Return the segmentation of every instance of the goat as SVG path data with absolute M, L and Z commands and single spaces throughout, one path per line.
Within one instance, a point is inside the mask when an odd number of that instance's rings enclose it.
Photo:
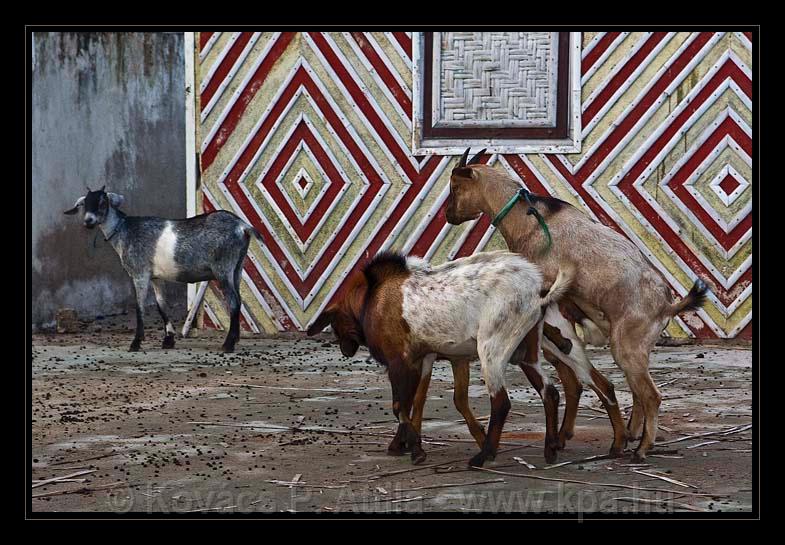
M 186 219 L 172 220 L 155 217 L 140 217 L 128 216 L 119 209 L 125 199 L 122 195 L 104 192 L 105 186 L 96 191 L 91 191 L 77 200 L 72 208 L 63 213 L 74 215 L 80 208 L 84 209 L 84 226 L 91 230 L 98 226 L 119 256 L 124 268 L 131 278 L 135 289 L 137 318 L 135 335 L 128 351 L 138 351 L 144 338 L 143 313 L 149 284 L 152 284 L 158 309 L 164 324 L 163 349 L 175 348 L 174 330 L 164 296 L 163 281 L 172 281 L 188 283 L 217 280 L 227 301 L 231 321 L 228 333 L 222 346 L 223 352 L 232 352 L 239 337 L 240 293 L 240 277 L 251 236 L 263 241 L 258 231 L 230 212 L 216 211 Z
M 540 368 L 538 343 L 542 333 L 543 309 L 567 292 L 571 276 L 567 270 L 561 271 L 546 293 L 542 296 L 543 280 L 538 268 L 518 255 L 507 252 L 487 252 L 456 260 L 431 268 L 419 260 L 392 253 L 379 253 L 358 273 L 352 277 L 342 297 L 323 311 L 307 331 L 311 336 L 331 324 L 345 357 L 352 357 L 361 343 L 366 345 L 374 358 L 387 367 L 393 395 L 393 411 L 400 424 L 389 449 L 393 454 L 403 446 L 412 448 L 412 460 L 417 463 L 425 459 L 419 433 L 422 411 L 410 417 L 415 398 L 423 399 L 428 383 L 420 379 L 430 376 L 433 362 L 439 357 L 452 360 L 456 379 L 456 400 L 468 387 L 468 360 L 479 358 L 492 409 L 487 435 L 467 418 L 467 424 L 482 450 L 469 461 L 471 466 L 482 466 L 485 461 L 495 457 L 510 403 L 505 386 L 505 370 L 515 351 L 532 355 L 520 364 L 546 406 L 546 458 L 553 462 L 556 455 L 556 430 L 559 393 Z
M 569 299 L 563 298 L 556 303 L 552 303 L 546 310 L 545 319 L 562 324 L 566 321 L 572 326 L 570 338 L 564 337 L 559 329 L 550 325 L 547 321 L 543 324 L 543 335 L 554 344 L 560 353 L 571 354 L 574 345 L 578 349 L 582 349 L 581 342 L 574 330 L 576 325 L 580 324 L 584 333 L 584 342 L 598 346 L 607 345 L 607 340 L 593 323 Z M 564 449 L 566 440 L 572 438 L 577 412 L 577 406 L 583 388 L 572 371 L 547 349 L 542 348 L 544 358 L 555 366 L 565 391 L 566 405 L 570 411 L 566 411 L 562 426 L 559 432 L 555 450 Z M 454 377 L 454 399 L 456 407 L 463 416 L 471 433 L 481 447 L 484 431 L 475 418 L 468 404 L 469 366 L 470 361 L 440 357 L 439 359 L 450 359 Z M 424 368 L 414 399 L 412 413 L 412 424 L 419 434 L 427 392 L 431 377 L 430 368 Z M 530 367 L 519 363 L 533 385 L 539 380 Z M 525 362 L 534 355 L 515 351 L 513 358 Z M 546 460 L 550 463 L 555 461 L 555 453 L 546 448 Z M 557 424 L 548 421 L 549 408 L 546 403 L 546 424 L 548 429 Z M 554 313 L 561 314 L 558 319 L 554 319 Z M 399 454 L 391 448 L 388 453 Z
M 573 342 L 572 354 L 561 353 L 546 337 L 542 345 L 567 368 L 559 371 L 592 386 L 605 406 L 614 429 L 614 439 L 610 453 L 620 456 L 629 439 L 641 438 L 632 460 L 643 461 L 656 437 L 661 396 L 648 371 L 650 351 L 670 319 L 681 312 L 699 308 L 705 301 L 707 286 L 698 278 L 686 297 L 675 303 L 667 282 L 632 242 L 612 229 L 592 219 L 568 203 L 552 197 L 526 194 L 529 205 L 513 200 L 522 188 L 516 181 L 506 174 L 479 162 L 484 149 L 467 163 L 467 149 L 457 167 L 452 170 L 446 212 L 447 222 L 455 225 L 478 218 L 483 213 L 492 217 L 511 251 L 518 253 L 539 266 L 547 282 L 566 266 L 576 267 L 578 271 L 567 298 L 608 337 L 615 362 L 624 372 L 633 394 L 633 410 L 626 429 L 610 382 L 590 364 L 572 323 L 561 318 L 558 312 L 546 313 L 545 322 L 557 328 Z M 549 228 L 552 246 L 548 252 L 542 252 L 547 243 L 536 216 L 543 219 Z M 569 412 L 577 410 L 577 397 L 568 395 L 565 420 Z

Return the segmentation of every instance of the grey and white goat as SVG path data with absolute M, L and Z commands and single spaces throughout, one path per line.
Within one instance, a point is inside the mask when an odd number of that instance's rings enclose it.
M 119 209 L 125 199 L 122 195 L 104 192 L 105 186 L 95 192 L 88 188 L 88 193 L 77 200 L 74 207 L 63 213 L 73 215 L 82 208 L 84 212 L 84 224 L 89 230 L 98 226 L 119 256 L 123 266 L 131 278 L 135 287 L 137 317 L 136 332 L 129 351 L 138 351 L 144 338 L 143 311 L 149 285 L 152 284 L 158 309 L 164 322 L 165 332 L 162 348 L 173 348 L 175 330 L 169 318 L 162 281 L 171 281 L 187 283 L 217 280 L 226 299 L 231 321 L 229 330 L 222 348 L 224 352 L 232 352 L 239 337 L 239 321 L 241 302 L 239 287 L 242 268 L 252 235 L 262 242 L 262 238 L 257 230 L 230 212 L 217 211 L 185 219 L 174 220 L 143 216 L 128 216 Z

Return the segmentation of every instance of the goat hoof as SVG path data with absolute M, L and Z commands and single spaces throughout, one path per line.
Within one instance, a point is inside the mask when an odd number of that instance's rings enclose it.
M 171 349 L 175 347 L 175 340 L 174 335 L 169 335 L 171 336 L 165 336 L 162 343 L 162 348 L 165 349 Z
M 131 344 L 128 351 L 131 352 L 136 352 L 140 350 L 141 342 L 142 341 L 134 340 Z
M 487 458 L 486 453 L 481 452 L 476 455 L 470 460 L 468 465 L 471 467 L 482 467 Z
M 403 450 L 398 448 L 388 447 L 387 451 L 387 455 L 390 456 L 398 457 L 403 456 L 404 452 Z
M 558 456 L 559 444 L 559 440 L 555 438 L 547 439 L 544 445 L 544 457 L 547 463 L 551 464 L 556 462 Z
M 222 352 L 226 353 L 230 353 L 234 352 L 234 344 L 230 344 L 230 345 L 225 344 L 223 345 L 222 346 Z
M 408 452 L 413 452 L 419 447 L 420 441 L 414 430 L 410 424 L 399 423 L 396 433 L 388 447 L 388 455 L 393 456 L 400 456 Z
M 638 451 L 634 451 L 631 457 L 631 462 L 634 463 L 644 463 L 646 460 L 646 456 Z
M 556 463 L 558 456 L 558 449 L 554 446 L 546 446 L 544 450 L 544 455 L 545 461 L 549 464 Z
M 611 458 L 615 458 L 622 457 L 623 455 L 623 450 L 625 450 L 621 447 L 617 447 L 612 445 L 610 449 L 608 454 Z
M 411 456 L 411 460 L 413 465 L 418 465 L 425 461 L 427 457 L 426 452 L 420 448 L 412 450 Z
M 402 456 L 405 452 L 405 447 L 403 443 L 399 441 L 397 437 L 388 445 L 387 451 L 387 455 L 392 456 Z

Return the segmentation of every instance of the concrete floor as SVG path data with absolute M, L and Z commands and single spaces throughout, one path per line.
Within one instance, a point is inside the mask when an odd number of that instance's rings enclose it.
M 242 338 L 234 355 L 220 354 L 221 334 L 201 331 L 198 338 L 178 340 L 176 350 L 160 350 L 160 333 L 149 330 L 144 352 L 126 353 L 132 334 L 95 330 L 73 335 L 34 335 L 32 350 L 33 511 L 186 512 L 258 512 L 315 511 L 327 513 L 390 512 L 569 512 L 577 515 L 593 512 L 749 511 L 752 506 L 752 430 L 743 426 L 752 423 L 752 352 L 738 347 L 658 347 L 652 357 L 651 372 L 663 395 L 658 443 L 698 433 L 707 435 L 657 447 L 643 468 L 631 464 L 629 457 L 586 461 L 548 469 L 542 454 L 544 419 L 540 400 L 518 368 L 508 368 L 508 385 L 513 405 L 497 460 L 486 465 L 487 471 L 467 469 L 467 462 L 477 449 L 452 403 L 452 379 L 447 362 L 436 363 L 423 428 L 428 460 L 414 467 L 408 457 L 388 457 L 385 449 L 397 426 L 390 407 L 390 388 L 385 372 L 362 349 L 354 359 L 344 359 L 330 337 Z M 588 388 L 582 397 L 576 434 L 557 461 L 573 461 L 606 453 L 613 433 L 597 398 Z M 592 362 L 614 382 L 621 407 L 629 411 L 630 393 L 608 350 L 591 350 Z M 476 415 L 488 415 L 489 404 L 476 362 L 472 369 L 471 402 Z M 39 484 L 45 480 L 60 477 L 74 480 Z

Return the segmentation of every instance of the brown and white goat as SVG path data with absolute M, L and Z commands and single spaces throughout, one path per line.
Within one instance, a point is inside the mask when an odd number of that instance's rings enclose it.
M 393 395 L 393 410 L 399 421 L 398 431 L 390 446 L 391 454 L 410 447 L 415 464 L 425 460 L 420 438 L 421 411 L 410 417 L 416 396 L 427 391 L 427 382 L 420 388 L 422 376 L 430 376 L 433 361 L 440 357 L 454 362 L 457 397 L 468 389 L 468 361 L 479 358 L 492 409 L 486 438 L 467 418 L 467 423 L 482 449 L 469 463 L 477 467 L 495 456 L 510 403 L 505 386 L 505 369 L 516 351 L 535 355 L 521 364 L 546 405 L 546 459 L 556 460 L 558 393 L 541 369 L 538 358 L 544 308 L 564 294 L 569 287 L 571 272 L 561 271 L 544 294 L 542 276 L 537 267 L 518 255 L 508 252 L 487 252 L 456 260 L 432 268 L 419 259 L 391 253 L 380 253 L 352 278 L 342 298 L 325 310 L 307 331 L 312 335 L 331 325 L 339 341 L 342 353 L 348 357 L 354 355 L 360 344 L 366 345 L 374 358 L 387 367 Z
M 546 281 L 553 280 L 563 267 L 574 267 L 577 272 L 567 297 L 608 336 L 614 361 L 624 372 L 633 395 L 633 411 L 626 431 L 611 383 L 592 367 L 572 326 L 557 313 L 546 315 L 545 321 L 573 341 L 573 352 L 565 355 L 545 338 L 542 345 L 570 369 L 558 366 L 560 377 L 572 373 L 595 389 L 606 408 L 614 429 L 614 440 L 610 453 L 620 454 L 629 438 L 642 437 L 633 459 L 643 460 L 655 441 L 661 396 L 648 371 L 650 350 L 670 319 L 684 311 L 698 308 L 705 299 L 706 286 L 699 278 L 685 298 L 675 303 L 667 282 L 632 242 L 612 229 L 596 221 L 566 202 L 547 196 L 530 195 L 531 202 L 549 227 L 553 243 L 549 251 L 544 251 L 547 241 L 535 216 L 529 213 L 529 203 L 519 201 L 497 225 L 510 249 L 540 266 Z M 483 213 L 494 218 L 522 187 L 505 173 L 479 162 L 484 149 L 467 163 L 468 149 L 452 172 L 446 214 L 448 223 L 458 224 L 478 218 Z M 577 400 L 568 395 L 565 420 L 569 412 L 577 409 Z

